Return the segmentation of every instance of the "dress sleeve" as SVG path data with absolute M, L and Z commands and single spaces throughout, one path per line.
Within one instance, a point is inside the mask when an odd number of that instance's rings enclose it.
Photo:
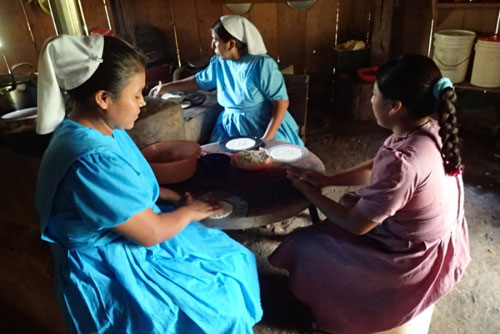
M 356 205 L 362 214 L 367 218 L 375 222 L 380 223 L 387 218 L 395 215 L 397 211 L 403 208 L 412 197 L 415 191 L 417 183 L 417 174 L 413 165 L 408 161 L 403 153 L 396 151 L 386 150 L 375 161 L 370 184 L 358 190 L 357 194 L 360 198 Z
M 203 70 L 195 74 L 195 78 L 198 85 L 202 90 L 211 90 L 216 88 L 217 82 L 217 78 L 216 73 L 218 65 L 218 56 L 212 57 L 208 66 Z
M 153 192 L 149 190 L 141 173 L 135 170 L 118 157 L 112 154 L 100 154 L 85 155 L 76 161 L 69 170 L 64 184 L 67 197 L 73 202 L 81 218 L 91 225 L 95 225 L 97 229 L 114 227 L 126 221 L 136 214 L 153 206 Z
M 265 56 L 261 59 L 260 84 L 260 88 L 263 95 L 270 100 L 288 100 L 288 96 L 283 76 L 281 72 L 279 71 L 277 63 L 271 57 Z

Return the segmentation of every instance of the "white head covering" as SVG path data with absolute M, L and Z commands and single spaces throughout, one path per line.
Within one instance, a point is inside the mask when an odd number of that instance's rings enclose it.
M 46 134 L 52 132 L 63 121 L 65 114 L 65 108 L 63 94 L 61 89 L 68 90 L 74 89 L 87 81 L 95 72 L 102 61 L 102 57 L 104 45 L 104 37 L 101 35 L 81 36 L 69 35 L 61 35 L 47 40 L 42 48 L 38 63 L 37 106 L 37 133 L 42 134 Z
M 247 45 L 248 53 L 254 55 L 266 54 L 267 52 L 264 42 L 260 33 L 256 27 L 247 19 L 244 17 L 236 15 L 227 15 L 225 16 L 219 17 L 225 29 L 233 36 L 239 40 Z

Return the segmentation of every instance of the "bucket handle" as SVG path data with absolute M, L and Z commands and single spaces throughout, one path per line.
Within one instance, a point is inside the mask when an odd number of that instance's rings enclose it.
M 439 59 L 435 54 L 434 56 L 438 62 L 444 66 L 449 66 L 454 67 L 458 66 L 462 64 L 468 60 L 469 60 L 470 56 L 468 56 L 462 61 L 454 65 L 452 65 L 446 64 Z

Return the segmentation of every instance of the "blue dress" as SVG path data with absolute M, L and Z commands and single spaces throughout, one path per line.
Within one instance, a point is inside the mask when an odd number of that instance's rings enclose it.
M 219 116 L 209 142 L 217 142 L 227 137 L 245 135 L 260 137 L 264 135 L 272 115 L 272 100 L 288 100 L 288 97 L 283 77 L 279 71 L 276 62 L 270 57 L 266 55 L 254 55 L 246 54 L 237 60 L 224 60 L 217 56 L 212 57 L 208 67 L 202 71 L 197 73 L 195 77 L 198 85 L 201 89 L 208 90 L 217 88 L 217 101 L 225 109 Z M 304 146 L 298 134 L 298 125 L 287 110 L 281 125 L 273 139 Z
M 262 318 L 262 312 L 255 257 L 251 252 L 221 231 L 208 228 L 197 222 L 192 222 L 173 238 L 149 248 L 138 244 L 116 233 L 112 228 L 149 207 L 158 213 L 173 210 L 168 207 L 160 207 L 155 204 L 159 194 L 159 186 L 149 165 L 125 131 L 115 130 L 112 137 L 103 135 L 66 118 L 56 131 L 42 161 L 37 186 L 36 205 L 41 217 L 43 239 L 52 243 L 56 269 L 56 284 L 58 296 L 70 333 L 155 334 L 218 334 L 250 334 L 254 324 Z

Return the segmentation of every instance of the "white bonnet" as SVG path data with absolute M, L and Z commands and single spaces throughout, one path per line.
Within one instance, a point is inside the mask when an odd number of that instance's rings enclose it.
M 48 39 L 43 46 L 40 55 L 38 63 L 37 114 L 37 133 L 42 134 L 46 134 L 52 132 L 63 121 L 65 114 L 65 110 L 63 94 L 61 90 L 71 90 L 85 83 L 96 71 L 102 61 L 102 57 L 104 46 L 104 37 L 101 35 L 81 36 L 69 35 L 61 35 Z
M 256 27 L 249 20 L 244 17 L 236 15 L 228 15 L 220 17 L 222 24 L 227 31 L 233 36 L 239 40 L 247 45 L 248 53 L 254 55 L 266 54 L 267 52 L 264 42 L 260 33 Z

